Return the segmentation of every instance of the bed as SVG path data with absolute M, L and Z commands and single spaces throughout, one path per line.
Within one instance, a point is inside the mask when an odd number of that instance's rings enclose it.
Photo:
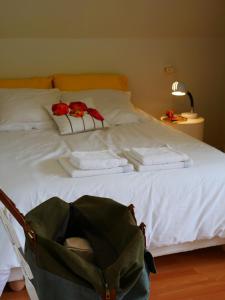
M 138 223 L 145 222 L 146 229 L 147 248 L 156 256 L 185 251 L 216 245 L 225 245 L 225 154 L 202 142 L 163 124 L 154 118 L 139 111 L 134 111 L 133 121 L 120 123 L 101 130 L 90 131 L 72 135 L 60 135 L 56 127 L 51 126 L 37 130 L 0 130 L 0 177 L 1 187 L 16 204 L 19 210 L 24 214 L 44 201 L 56 195 L 69 203 L 85 194 L 111 198 L 125 205 L 134 204 Z M 134 147 L 150 147 L 163 144 L 168 144 L 172 147 L 187 154 L 194 162 L 192 167 L 179 169 L 148 172 L 135 172 L 78 178 L 71 178 L 56 159 L 75 150 L 94 150 L 111 149 L 117 152 Z M 7 280 L 20 279 L 19 265 L 2 224 L 0 222 L 0 292 Z M 24 236 L 22 230 L 13 217 L 11 221 L 19 238 L 21 245 L 24 245 Z M 121 108 L 125 114 L 125 107 Z

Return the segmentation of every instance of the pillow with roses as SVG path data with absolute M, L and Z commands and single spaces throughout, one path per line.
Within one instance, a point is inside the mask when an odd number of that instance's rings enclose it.
M 62 101 L 51 106 L 47 106 L 46 108 L 49 113 L 57 125 L 61 135 L 79 133 L 104 128 L 108 126 L 104 118 L 100 112 L 94 108 L 93 109 L 93 104 L 92 99 L 88 98 L 81 101 L 76 101 L 68 103 Z

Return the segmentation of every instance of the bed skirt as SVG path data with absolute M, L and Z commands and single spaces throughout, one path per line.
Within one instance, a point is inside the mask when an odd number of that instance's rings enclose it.
M 159 247 L 160 248 L 150 248 L 150 250 L 153 256 L 156 257 L 166 255 L 173 254 L 177 253 L 190 251 L 198 249 L 205 248 L 213 246 L 225 245 L 225 238 L 221 238 L 215 237 L 216 238 L 202 240 L 198 240 L 193 242 L 189 242 L 175 245 Z

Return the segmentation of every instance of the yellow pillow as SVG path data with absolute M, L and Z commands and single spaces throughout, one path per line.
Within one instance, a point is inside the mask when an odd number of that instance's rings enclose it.
M 52 88 L 52 81 L 53 77 L 51 76 L 47 77 L 38 77 L 19 79 L 0 79 L 0 88 L 26 88 L 43 89 L 47 89 Z
M 93 89 L 112 89 L 128 91 L 128 82 L 127 77 L 123 75 L 111 74 L 80 74 L 74 75 L 55 74 L 53 80 L 53 84 L 55 88 L 66 91 L 71 90 L 75 91 Z

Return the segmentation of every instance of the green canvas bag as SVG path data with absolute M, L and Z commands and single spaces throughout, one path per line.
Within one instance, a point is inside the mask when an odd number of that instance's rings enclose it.
M 37 293 L 39 300 L 93 300 L 149 300 L 149 273 L 155 271 L 153 259 L 150 253 L 145 250 L 145 240 L 142 230 L 138 227 L 131 207 L 127 207 L 107 198 L 84 196 L 72 203 L 68 203 L 56 197 L 49 199 L 33 209 L 24 217 L 28 230 L 25 230 L 26 235 L 25 258 L 29 265 L 34 277 L 32 281 Z M 88 240 L 93 250 L 94 257 L 92 262 L 64 245 L 65 240 L 72 237 L 77 237 Z

